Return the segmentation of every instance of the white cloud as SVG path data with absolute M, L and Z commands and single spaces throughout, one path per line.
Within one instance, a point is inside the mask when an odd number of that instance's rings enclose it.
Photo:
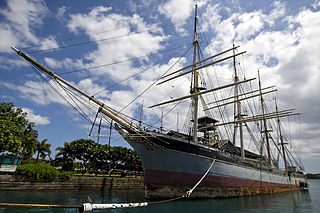
M 206 32 L 218 25 L 222 17 L 221 18 L 220 12 L 221 6 L 220 4 L 216 4 L 212 5 L 213 4 L 208 4 L 205 8 L 200 20 L 201 20 L 201 26 L 201 31 Z M 215 14 L 213 17 L 212 14 Z M 202 21 L 202 20 L 206 20 L 204 21 Z
M 1 9 L 0 14 L 6 18 L 2 20 L 1 23 L 4 27 L 4 32 L 2 32 L 12 36 L 8 37 L 1 38 L 1 43 L 0 47 L 5 47 L 0 49 L 0 51 L 5 52 L 10 51 L 10 46 L 11 42 L 16 42 L 13 44 L 22 46 L 29 44 L 39 44 L 39 39 L 35 36 L 33 32 L 33 28 L 38 26 L 42 24 L 42 19 L 48 11 L 46 7 L 38 1 L 35 0 L 31 1 L 27 1 L 11 0 L 6 2 L 8 7 L 5 9 Z
M 45 57 L 44 60 L 47 66 L 48 66 L 55 69 L 60 68 L 62 68 L 62 62 L 60 61 L 55 60 L 57 59 Z
M 163 48 L 162 42 L 167 38 L 161 34 L 161 29 L 153 30 L 153 32 L 146 30 L 157 27 L 156 26 L 147 24 L 140 15 L 126 16 L 110 12 L 112 8 L 99 6 L 93 9 L 87 14 L 78 14 L 72 15 L 68 27 L 71 31 L 76 33 L 80 30 L 84 30 L 86 34 L 88 34 L 91 40 L 98 40 L 105 39 L 105 41 L 99 42 L 97 44 L 97 49 L 87 54 L 85 60 L 89 62 L 83 66 L 92 66 L 106 64 L 110 64 L 149 54 L 158 51 Z M 102 67 L 91 71 L 93 75 L 106 76 L 114 81 L 121 80 L 139 71 L 135 68 L 133 60 L 128 62 L 115 65 L 111 67 Z M 143 64 L 144 60 L 137 61 Z
M 170 0 L 165 3 L 161 5 L 159 5 L 158 9 L 160 13 L 166 16 L 171 19 L 171 23 L 176 24 L 176 30 L 181 33 L 186 31 L 181 27 L 184 23 L 192 13 L 193 9 L 193 3 L 192 1 L 178 0 Z
M 30 121 L 35 123 L 37 125 L 46 125 L 50 124 L 50 120 L 49 117 L 38 115 L 34 114 L 34 111 L 32 109 L 28 108 L 22 108 L 24 112 L 26 112 L 27 113 L 27 117 Z
M 11 83 L 0 81 L 0 85 L 1 85 L 11 90 L 17 91 L 22 99 L 31 101 L 38 104 L 43 105 L 47 105 L 53 103 L 59 103 L 65 105 L 67 105 L 63 98 L 60 97 L 52 87 L 51 87 L 46 83 L 44 83 L 36 81 L 31 81 L 29 80 L 24 83 L 24 85 L 19 85 L 17 86 Z M 57 90 L 63 93 L 63 91 L 57 87 L 55 87 Z M 53 81 L 51 79 L 50 83 L 54 85 Z
M 183 27 L 187 20 L 193 13 L 195 5 L 196 3 L 198 7 L 201 7 L 205 5 L 207 1 L 207 0 L 198 1 L 196 2 L 192 0 L 170 0 L 165 3 L 158 6 L 158 11 L 165 16 L 170 19 L 173 24 L 177 26 L 175 26 L 176 31 L 181 33 L 185 35 L 186 31 Z
M 38 1 L 27 1 L 11 0 L 7 2 L 8 8 L 0 10 L 1 15 L 3 15 L 11 24 L 12 30 L 15 30 L 17 32 L 23 32 L 23 40 L 18 40 L 23 41 L 27 40 L 33 43 L 37 43 L 39 41 L 36 37 L 32 32 L 32 27 L 43 24 L 42 19 L 44 15 L 48 12 L 47 8 Z
M 0 16 L 2 17 L 0 21 L 0 33 L 1 37 L 0 44 L 0 53 L 6 53 L 10 52 L 13 53 L 10 46 L 21 46 L 25 47 L 42 45 L 40 49 L 52 48 L 58 46 L 55 40 L 54 36 L 50 35 L 46 37 L 40 37 L 36 35 L 35 31 L 43 25 L 43 20 L 48 13 L 48 9 L 45 4 L 39 0 L 22 1 L 18 0 L 7 0 L 6 3 L 7 7 L 0 10 Z M 12 68 L 12 63 L 17 64 L 11 58 L 6 55 L 1 57 L 5 59 L 1 61 L 1 67 L 8 69 Z
M 1 37 L 0 44 L 0 52 L 7 52 L 11 51 L 10 45 L 11 46 L 18 43 L 19 39 L 17 38 L 10 25 L 9 25 L 5 23 L 0 23 L 0 34 L 2 38 Z
M 251 36 L 260 31 L 263 27 L 264 26 L 263 19 L 261 12 L 262 11 L 255 11 L 257 12 L 245 13 L 244 13 L 238 16 L 237 18 L 240 23 L 237 25 L 236 32 L 239 34 L 237 35 L 239 40 L 245 40 L 249 38 Z
M 55 69 L 60 69 L 62 68 L 66 69 L 67 68 L 70 72 L 70 69 L 74 69 L 83 68 L 84 66 L 82 60 L 83 59 L 78 59 L 74 60 L 70 58 L 65 58 L 62 60 L 58 60 L 54 58 L 46 57 L 44 57 L 44 60 L 46 64 L 47 65 L 51 68 L 57 70 Z M 63 70 L 62 72 L 64 72 Z
M 58 86 L 51 80 L 48 82 L 54 87 L 52 87 L 46 83 L 36 81 L 32 81 L 28 80 L 22 85 L 17 86 L 11 83 L 0 81 L 0 85 L 10 90 L 17 91 L 21 99 L 27 100 L 40 105 L 51 105 L 57 103 L 67 107 L 67 114 L 71 116 L 74 121 L 79 119 L 78 109 L 83 112 L 88 113 L 88 109 L 84 106 L 88 104 L 88 101 L 83 99 L 79 96 L 75 97 L 75 96 L 70 97 L 70 93 L 66 94 L 65 90 Z M 97 98 L 107 97 L 107 91 L 100 91 L 105 89 L 94 83 L 89 79 L 85 79 L 80 81 L 78 85 L 72 82 L 71 83 L 84 91 L 90 95 L 92 95 L 97 92 L 102 92 L 95 96 Z M 30 120 L 40 122 L 40 124 L 44 125 L 46 121 L 45 118 L 47 117 L 42 117 L 42 119 L 38 116 L 33 114 L 33 112 L 29 110 L 28 113 L 32 114 L 31 117 L 28 117 Z M 93 104 L 89 107 L 92 108 Z M 73 109 L 77 107 L 77 110 Z
M 95 95 L 96 99 L 98 97 L 104 97 L 104 98 L 108 96 L 107 92 L 104 87 L 102 87 L 94 83 L 92 79 L 83 79 L 77 84 L 78 88 L 79 88 L 84 91 L 88 94 L 91 95 Z
M 295 107 L 299 111 L 303 113 L 301 117 L 302 131 L 302 143 L 311 147 L 316 147 L 312 150 L 307 148 L 307 146 L 303 146 L 302 152 L 302 156 L 307 157 L 315 156 L 320 157 L 317 153 L 320 147 L 316 145 L 319 140 L 317 128 L 313 129 L 313 127 L 319 126 L 320 114 L 320 97 L 318 91 L 320 91 L 320 85 L 318 82 L 320 78 L 319 70 L 320 62 L 317 58 L 320 56 L 320 50 L 317 48 L 320 44 L 320 30 L 314 26 L 320 26 L 320 12 L 311 10 L 304 8 L 294 16 L 286 16 L 286 4 L 276 1 L 272 6 L 274 7 L 268 12 L 259 11 L 237 13 L 237 11 L 231 11 L 230 16 L 224 17 L 222 15 L 224 8 L 214 5 L 208 6 L 204 17 L 210 17 L 210 12 L 214 11 L 219 12 L 215 18 L 209 19 L 209 24 L 204 28 L 208 31 L 212 30 L 216 35 L 211 42 L 211 49 L 217 51 L 231 48 L 233 42 L 247 51 L 243 61 L 240 56 L 238 59 L 246 69 L 247 77 L 257 77 L 257 71 L 259 68 L 264 82 L 263 86 L 278 85 L 280 99 L 280 105 L 288 108 Z M 232 72 L 228 70 L 229 76 L 221 71 L 222 77 L 232 77 Z M 232 64 L 228 64 L 229 68 L 232 69 Z M 216 66 L 217 69 L 222 67 Z
M 38 40 L 39 46 L 39 50 L 44 50 L 53 48 L 57 48 L 58 47 L 58 43 L 56 42 L 55 37 L 51 35 L 46 38 L 39 38 Z
M 56 16 L 59 21 L 62 22 L 64 21 L 64 17 L 66 13 L 67 9 L 66 6 L 63 6 L 59 8 L 58 9 Z
M 125 16 L 111 12 L 112 8 L 99 6 L 93 9 L 87 14 L 80 14 L 70 15 L 71 19 L 68 24 L 68 28 L 73 32 L 84 31 L 88 34 L 91 40 L 96 40 L 121 36 L 121 38 L 97 43 L 97 49 L 88 53 L 85 58 L 86 64 L 84 64 L 82 59 L 74 59 L 66 58 L 62 60 L 58 60 L 54 58 L 46 57 L 44 59 L 46 64 L 51 68 L 55 69 L 89 67 L 93 65 L 112 63 L 137 57 L 161 50 L 163 47 L 162 42 L 168 38 L 162 34 L 161 28 L 150 31 L 146 31 L 157 26 L 148 24 L 139 15 Z M 98 93 L 97 98 L 103 99 L 103 101 L 119 110 L 132 100 L 142 91 L 153 82 L 154 78 L 170 66 L 166 65 L 162 67 L 157 66 L 160 70 L 154 67 L 151 75 L 138 75 L 138 77 L 122 83 L 128 89 L 117 91 L 111 91 L 105 90 L 105 87 L 99 86 L 94 79 L 99 80 L 94 77 L 90 79 L 84 79 L 76 83 L 79 88 L 91 95 Z M 27 99 L 39 104 L 46 105 L 53 103 L 60 103 L 66 105 L 66 102 L 48 86 L 44 84 L 40 84 L 33 81 L 26 81 L 24 85 L 14 88 L 13 85 L 2 84 L 8 88 L 13 88 L 21 93 L 23 98 Z M 136 62 L 130 61 L 126 63 L 117 64 L 116 66 L 99 68 L 92 71 L 93 76 L 110 76 L 113 83 L 120 80 L 150 66 L 144 63 L 149 60 L 148 58 Z M 137 105 L 133 104 L 128 107 L 124 111 L 129 115 L 134 116 Z M 138 33 L 127 36 L 122 36 L 136 32 Z M 110 29 L 105 33 L 101 33 L 105 29 Z M 163 97 L 166 90 L 161 91 Z M 61 93 L 63 90 L 57 88 Z M 139 69 L 134 66 L 140 67 Z
M 90 32 L 98 33 L 107 28 L 103 28 L 103 16 L 108 14 L 108 12 L 113 8 L 109 7 L 98 6 L 90 11 L 89 14 L 75 14 L 70 16 L 71 18 L 70 22 L 68 23 L 68 27 L 72 32 L 77 33 L 79 29 L 87 28 L 90 29 Z M 108 22 L 110 22 L 109 19 Z M 88 26 L 83 26 L 86 25 Z
M 275 21 L 284 16 L 286 12 L 285 8 L 285 4 L 277 1 L 272 4 L 273 8 L 269 13 L 265 13 L 261 10 L 252 11 L 248 12 L 230 11 L 230 8 L 225 7 L 220 4 L 209 5 L 207 6 L 203 15 L 203 20 L 209 20 L 203 24 L 203 28 L 205 31 L 212 30 L 217 33 L 215 37 L 211 41 L 212 46 L 216 47 L 215 49 L 219 51 L 230 48 L 231 43 L 243 44 L 257 37 L 259 33 L 264 32 L 266 26 L 270 27 L 274 26 Z M 222 14 L 226 14 L 224 13 L 231 14 L 226 18 L 222 18 Z M 212 16 L 213 13 L 216 16 Z
M 9 58 L 2 56 L 0 56 L 0 68 L 6 69 L 10 69 L 18 67 L 27 66 L 22 60 L 18 59 Z
M 319 7 L 320 7 L 320 0 L 314 0 L 314 4 L 313 2 L 312 6 L 315 10 L 316 9 Z
M 274 7 L 270 13 L 268 15 L 264 16 L 264 20 L 270 25 L 273 26 L 276 20 L 281 17 L 285 15 L 286 11 L 286 4 L 284 2 L 278 1 L 274 1 L 272 5 Z

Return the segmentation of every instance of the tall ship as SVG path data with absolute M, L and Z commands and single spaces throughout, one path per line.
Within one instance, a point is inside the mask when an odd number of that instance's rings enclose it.
M 160 128 L 146 125 L 141 119 L 132 119 L 124 114 L 120 110 L 114 109 L 93 96 L 86 93 L 48 69 L 23 52 L 14 47 L 11 48 L 38 70 L 69 92 L 95 105 L 98 113 L 108 122 L 114 124 L 115 128 L 119 133 L 137 152 L 141 158 L 144 174 L 145 194 L 147 198 L 157 199 L 162 198 L 174 198 L 182 195 L 203 177 L 198 186 L 191 195 L 192 198 L 206 198 L 229 197 L 274 193 L 300 189 L 307 186 L 302 164 L 287 146 L 288 140 L 281 119 L 298 115 L 293 109 L 279 110 L 275 99 L 272 112 L 266 105 L 265 96 L 276 91 L 275 86 L 262 87 L 260 76 L 256 78 L 245 78 L 237 67 L 237 57 L 242 55 L 246 52 L 238 52 L 239 46 L 231 45 L 228 49 L 201 60 L 197 28 L 197 6 L 195 12 L 193 40 L 193 63 L 176 71 L 163 74 L 156 82 L 160 84 L 168 83 L 183 76 L 190 75 L 191 87 L 189 84 L 184 86 L 190 87 L 190 94 L 149 106 L 151 108 L 167 105 L 177 106 L 179 103 L 189 101 L 190 105 L 186 113 L 183 131 L 178 129 L 168 130 L 161 124 Z M 206 68 L 225 62 L 233 63 L 233 80 L 227 84 L 215 85 L 209 79 L 209 83 L 204 82 Z

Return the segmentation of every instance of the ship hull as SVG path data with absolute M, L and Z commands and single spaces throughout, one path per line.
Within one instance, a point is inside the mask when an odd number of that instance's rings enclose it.
M 207 198 L 230 197 L 281 192 L 300 189 L 300 183 L 305 182 L 304 177 L 289 176 L 284 173 L 280 174 L 275 172 L 263 170 L 225 161 L 215 153 L 216 157 L 210 157 L 197 154 L 169 148 L 170 140 L 165 141 L 168 146 L 157 146 L 157 140 L 155 140 L 153 145 L 143 143 L 140 136 L 138 141 L 128 135 L 121 133 L 128 142 L 137 152 L 141 158 L 144 170 L 145 198 L 158 199 L 179 197 L 183 195 L 196 184 L 207 171 L 214 160 L 214 163 L 207 175 L 193 192 L 190 198 Z M 153 141 L 149 137 L 148 141 Z

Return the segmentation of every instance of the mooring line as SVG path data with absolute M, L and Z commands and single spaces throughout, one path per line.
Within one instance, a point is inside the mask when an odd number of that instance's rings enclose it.
M 20 204 L 4 203 L 0 203 L 0 208 L 34 208 L 41 209 L 58 208 L 80 208 L 83 206 L 81 205 L 57 205 L 39 204 Z
M 165 200 L 155 201 L 151 202 L 135 203 L 112 204 L 101 204 L 85 203 L 83 204 L 83 208 L 81 212 L 86 212 L 91 211 L 97 209 L 110 209 L 123 208 L 140 207 L 144 207 L 148 205 L 156 204 L 165 203 L 178 200 L 183 198 L 187 198 L 191 196 L 192 193 L 195 189 L 203 180 L 207 175 L 211 169 L 215 161 L 215 159 L 214 158 L 211 164 L 208 169 L 202 177 L 194 186 L 194 187 L 189 190 L 183 195 L 178 197 Z
M 215 159 L 214 159 L 211 164 L 209 168 L 203 176 L 198 182 L 191 190 L 190 190 L 186 192 L 190 195 L 188 197 L 190 196 L 193 191 L 202 181 L 204 179 L 211 169 L 215 161 Z
M 169 202 L 181 199 L 190 197 L 192 193 L 196 188 L 203 180 L 207 175 L 211 169 L 215 161 L 215 159 L 214 158 L 210 166 L 206 172 L 198 182 L 189 190 L 183 195 L 179 197 L 169 199 L 165 200 L 155 201 L 150 202 L 132 203 L 127 203 L 115 204 L 117 203 L 109 204 L 100 204 L 88 203 L 84 203 L 81 205 L 58 205 L 36 204 L 20 204 L 4 203 L 0 203 L 0 208 L 36 208 L 40 209 L 59 208 L 76 208 L 78 209 L 80 213 L 87 212 L 94 210 L 103 209 L 108 209 L 127 208 L 144 207 L 149 205 Z

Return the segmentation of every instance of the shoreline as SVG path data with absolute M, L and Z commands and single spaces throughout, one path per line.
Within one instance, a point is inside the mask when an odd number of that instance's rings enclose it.
M 52 181 L 34 181 L 30 179 L 21 176 L 11 175 L 0 175 L 0 191 L 10 190 L 14 191 L 19 190 L 71 190 L 94 189 L 98 190 L 123 189 L 144 189 L 143 177 L 96 177 L 74 176 L 67 180 L 59 180 L 59 179 Z

